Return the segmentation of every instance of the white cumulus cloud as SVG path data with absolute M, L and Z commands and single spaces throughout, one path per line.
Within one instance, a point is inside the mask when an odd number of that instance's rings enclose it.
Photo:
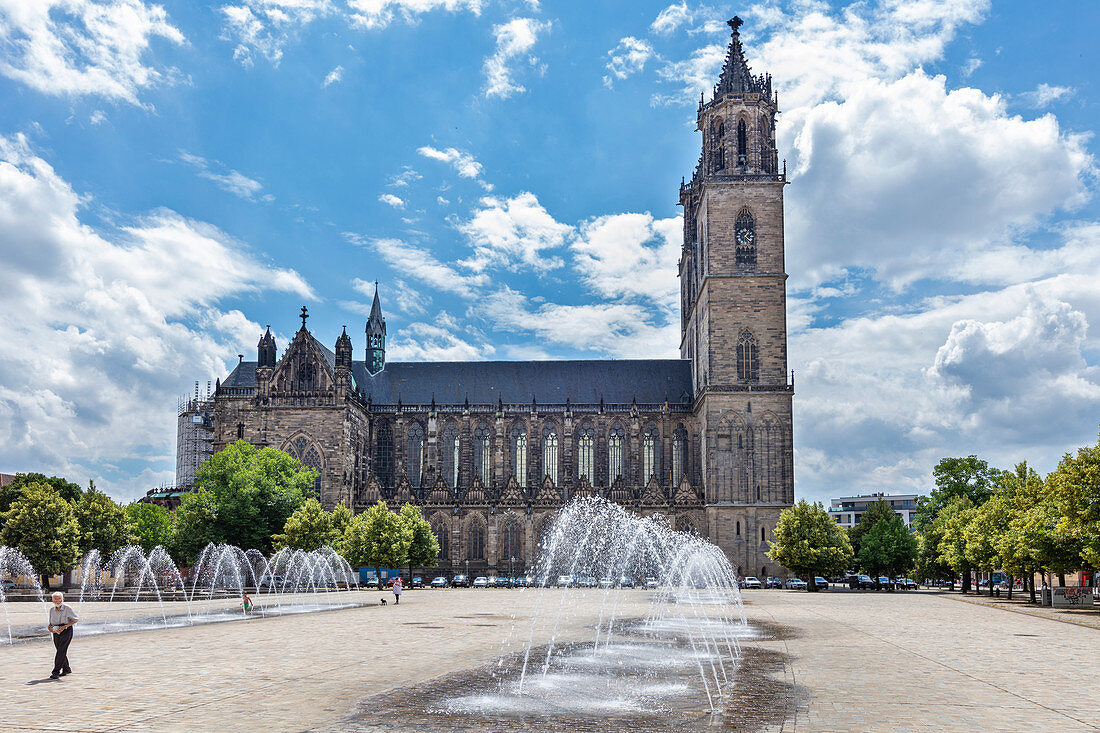
M 528 65 L 534 66 L 539 62 L 536 57 L 528 55 L 538 41 L 540 34 L 549 31 L 551 24 L 547 21 L 539 21 L 533 18 L 515 18 L 508 22 L 494 26 L 493 32 L 496 42 L 496 51 L 484 60 L 483 71 L 486 78 L 485 97 L 507 98 L 527 90 L 515 79 L 516 71 L 515 67 L 525 55 Z

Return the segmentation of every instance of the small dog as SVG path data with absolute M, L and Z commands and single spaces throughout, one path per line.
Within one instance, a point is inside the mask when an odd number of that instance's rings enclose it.
M 381 604 L 382 606 L 386 606 L 387 604 L 387 600 L 384 598 L 381 599 Z

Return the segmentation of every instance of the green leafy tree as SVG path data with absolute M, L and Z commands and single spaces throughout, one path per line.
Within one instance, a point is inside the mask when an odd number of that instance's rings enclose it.
M 902 518 L 891 510 L 890 516 L 879 519 L 862 537 L 859 559 L 861 566 L 876 578 L 882 575 L 894 576 L 908 571 L 914 567 L 917 557 L 917 538 L 906 528 Z
M 237 441 L 214 455 L 201 466 L 197 474 L 199 490 L 185 495 L 177 512 L 176 551 L 189 562 L 207 542 L 226 543 L 267 553 L 272 549 L 272 537 L 282 530 L 291 514 L 312 494 L 316 472 L 303 467 L 300 462 L 283 452 L 270 447 L 258 448 L 244 441 Z
M 354 518 L 353 512 L 345 505 L 341 503 L 337 505 L 331 513 L 333 527 L 339 537 L 342 537 L 348 526 Z
M 78 560 L 77 545 L 79 538 L 79 529 L 71 506 L 54 487 L 45 483 L 29 483 L 22 488 L 20 495 L 3 515 L 4 525 L 0 533 L 0 544 L 19 548 L 42 578 L 43 587 L 48 586 L 48 576 L 64 572 L 73 566 Z
M 343 544 L 344 556 L 352 566 L 374 567 L 380 588 L 382 579 L 380 571 L 382 567 L 398 568 L 405 564 L 412 539 L 412 532 L 396 513 L 390 511 L 385 503 L 381 500 L 366 511 L 356 516 L 347 528 Z
M 400 510 L 400 519 L 411 532 L 411 539 L 408 551 L 408 564 L 410 577 L 414 567 L 434 567 L 437 563 L 440 547 L 437 539 L 429 523 L 424 517 L 420 508 L 407 502 Z
M 171 516 L 165 507 L 151 503 L 138 501 L 127 505 L 124 509 L 130 542 L 140 545 L 146 553 L 151 552 L 157 545 L 168 547 L 172 540 L 174 529 Z
M 73 514 L 79 528 L 78 553 L 81 557 L 90 550 L 95 549 L 99 551 L 102 557 L 106 557 L 130 541 L 124 509 L 106 495 L 95 488 L 94 483 L 90 482 L 89 487 L 73 505 Z
M 900 518 L 886 500 L 880 499 L 869 505 L 866 511 L 862 513 L 859 523 L 854 525 L 847 530 L 849 539 L 853 550 L 853 555 L 858 561 L 861 557 L 861 544 L 863 536 L 881 521 L 888 521 L 892 518 Z M 866 570 L 871 572 L 869 568 L 862 566 Z
M 936 486 L 928 497 L 920 497 L 914 522 L 918 530 L 922 531 L 933 522 L 952 500 L 958 497 L 966 497 L 974 507 L 980 505 L 991 496 L 994 484 L 1000 472 L 975 455 L 960 458 L 942 458 L 932 471 Z
M 175 531 L 171 538 L 169 552 L 178 565 L 191 565 L 209 542 L 222 542 L 223 535 L 217 519 L 217 501 L 213 493 L 205 491 L 199 491 L 185 494 L 180 505 L 175 512 Z
M 939 555 L 942 562 L 952 568 L 956 575 L 961 574 L 968 576 L 971 566 L 966 554 L 966 529 L 974 514 L 974 505 L 967 496 L 956 496 L 948 502 L 936 518 L 936 522 L 940 524 L 942 536 L 938 546 Z M 969 588 L 964 579 L 963 592 L 967 592 Z
M 809 504 L 801 499 L 794 507 L 782 511 L 774 532 L 776 539 L 771 545 L 768 556 L 796 574 L 809 577 L 808 590 L 816 590 L 816 584 L 812 582 L 814 575 L 829 575 L 845 571 L 852 557 L 852 549 L 847 534 L 828 514 L 820 503 Z
M 1067 535 L 1081 537 L 1080 555 L 1084 564 L 1094 568 L 1100 567 L 1100 442 L 1095 446 L 1080 448 L 1075 456 L 1068 454 L 1064 456 L 1055 471 L 1048 475 L 1047 481 L 1052 497 L 1058 504 L 1062 517 L 1062 531 Z
M 66 502 L 74 503 L 79 498 L 82 492 L 80 486 L 60 477 L 48 477 L 39 473 L 20 473 L 9 483 L 0 489 L 0 517 L 11 508 L 12 504 L 17 500 L 26 486 L 30 484 L 44 484 L 53 487 Z M 0 529 L 3 525 L 1 517 L 0 519 Z
M 955 574 L 951 567 L 943 561 L 939 551 L 939 545 L 943 538 L 943 526 L 941 522 L 934 522 L 922 532 L 917 533 L 918 544 L 917 567 L 917 575 L 924 582 L 932 581 L 951 580 L 955 579 Z
M 316 499 L 310 498 L 287 519 L 282 532 L 273 537 L 275 550 L 286 548 L 303 550 L 308 552 L 327 544 L 332 544 L 338 537 L 331 514 L 325 511 Z

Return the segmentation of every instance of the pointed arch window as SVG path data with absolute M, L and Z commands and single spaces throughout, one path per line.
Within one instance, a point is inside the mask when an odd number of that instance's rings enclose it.
M 719 120 L 714 131 L 714 141 L 716 157 L 715 162 L 716 170 L 722 170 L 726 168 L 725 159 L 724 123 Z
M 757 251 L 755 239 L 755 223 L 752 215 L 747 209 L 740 212 L 735 222 L 735 258 L 737 266 L 748 267 L 754 267 L 757 262 Z
M 526 428 L 521 424 L 517 423 L 513 428 L 511 434 L 511 453 L 513 474 L 520 488 L 525 488 L 527 484 L 527 445 L 528 437 Z
M 449 532 L 445 521 L 441 518 L 436 518 L 432 523 L 432 530 L 436 537 L 440 548 L 439 557 L 442 560 L 450 560 Z
M 408 430 L 408 454 L 407 467 L 410 484 L 415 488 L 419 488 L 421 484 L 423 464 L 424 438 L 423 428 L 415 422 Z
M 488 487 L 490 483 L 490 459 L 491 455 L 490 442 L 490 432 L 488 426 L 484 423 L 479 423 L 475 430 L 474 455 L 475 471 L 483 486 Z
M 737 157 L 738 165 L 743 166 L 747 164 L 747 128 L 744 118 L 738 121 L 737 132 Z
M 745 329 L 739 337 L 737 345 L 737 363 L 738 379 L 745 381 L 759 381 L 759 364 L 758 345 L 756 337 L 749 331 Z
M 659 473 L 658 456 L 658 449 L 660 442 L 659 432 L 656 426 L 652 423 L 646 428 L 643 438 L 643 473 L 642 480 L 643 484 L 648 483 L 651 478 Z
M 375 474 L 382 488 L 392 488 L 394 484 L 394 439 L 392 427 L 388 422 L 383 422 L 378 425 L 375 437 L 374 466 Z
M 549 477 L 551 482 L 556 486 L 558 485 L 558 436 L 555 426 L 551 425 L 546 425 L 543 430 L 543 477 Z
M 625 434 L 621 424 L 616 422 L 611 427 L 608 437 L 608 486 L 612 486 L 616 481 L 622 477 L 624 470 L 624 454 Z
M 452 423 L 444 429 L 442 444 L 442 458 L 444 478 L 447 486 L 453 488 L 458 486 L 460 459 L 460 438 L 459 429 L 456 424 Z
M 478 521 L 472 521 L 467 528 L 467 560 L 478 560 L 482 559 L 484 555 L 485 535 L 484 529 Z
M 685 473 L 687 434 L 683 426 L 678 426 L 674 432 L 673 440 L 672 463 L 672 482 L 674 486 L 679 485 Z
M 594 483 L 595 449 L 595 432 L 590 423 L 584 423 L 578 432 L 577 447 L 577 475 L 578 481 L 583 478 L 588 480 L 590 484 Z

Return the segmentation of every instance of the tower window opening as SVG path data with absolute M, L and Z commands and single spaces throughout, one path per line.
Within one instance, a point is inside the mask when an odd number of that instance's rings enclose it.
M 746 330 L 741 335 L 737 344 L 737 370 L 739 379 L 745 381 L 759 381 L 759 361 L 758 344 L 756 338 L 750 331 Z
M 737 154 L 738 165 L 743 166 L 747 164 L 747 130 L 745 121 L 742 119 L 738 121 L 737 134 Z
M 490 486 L 490 433 L 486 423 L 479 423 L 475 430 L 474 455 L 475 471 L 481 482 L 482 486 L 486 487 Z

